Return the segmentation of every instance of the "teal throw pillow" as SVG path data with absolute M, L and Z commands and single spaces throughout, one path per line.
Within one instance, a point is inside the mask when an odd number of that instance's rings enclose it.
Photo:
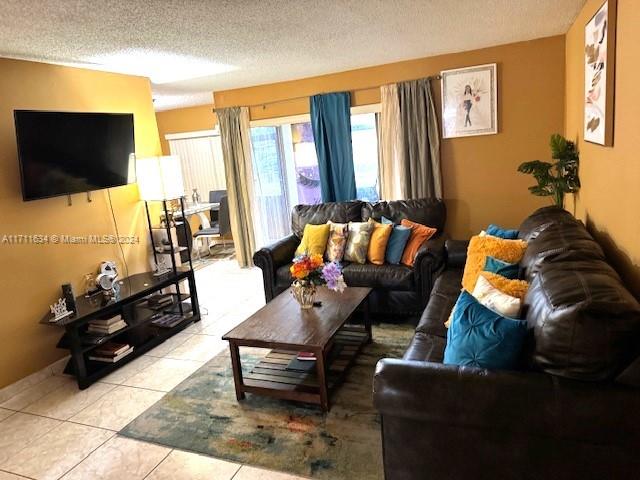
M 412 228 L 394 224 L 393 229 L 386 247 L 385 257 L 385 261 L 390 264 L 399 264 L 407 242 L 411 234 Z M 386 224 L 393 224 L 393 221 L 390 220 L 383 216 L 381 219 L 381 223 Z
M 519 264 L 513 264 L 502 261 L 491 256 L 487 256 L 485 262 L 483 270 L 489 272 L 498 274 L 509 279 L 519 279 Z
M 514 240 L 518 238 L 519 231 L 515 229 L 504 229 L 494 224 L 490 224 L 485 231 L 489 235 L 505 239 Z
M 447 343 L 444 354 L 444 364 L 460 365 L 491 369 L 516 369 L 518 365 L 527 332 L 527 324 L 525 320 L 517 320 L 504 317 L 480 304 L 473 296 L 466 291 L 462 291 L 454 307 L 452 321 L 447 333 Z

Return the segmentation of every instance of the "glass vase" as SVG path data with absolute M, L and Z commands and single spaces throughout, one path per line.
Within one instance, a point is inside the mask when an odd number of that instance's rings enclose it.
M 293 296 L 300 305 L 300 308 L 305 310 L 313 307 L 315 300 L 316 292 L 316 288 L 313 284 L 297 280 L 292 283 L 291 290 Z

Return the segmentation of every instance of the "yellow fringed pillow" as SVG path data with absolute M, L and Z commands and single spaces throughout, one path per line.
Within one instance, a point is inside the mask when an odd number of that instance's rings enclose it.
M 483 271 L 478 274 L 485 278 L 493 287 L 510 296 L 518 298 L 523 301 L 529 287 L 529 285 L 525 280 L 509 279 L 498 274 L 485 271 Z
M 471 238 L 467 252 L 467 257 L 462 282 L 463 288 L 471 293 L 475 287 L 479 273 L 483 271 L 487 255 L 509 263 L 519 263 L 523 256 L 527 247 L 527 242 L 520 240 L 508 240 L 486 235 L 488 236 L 475 236 Z

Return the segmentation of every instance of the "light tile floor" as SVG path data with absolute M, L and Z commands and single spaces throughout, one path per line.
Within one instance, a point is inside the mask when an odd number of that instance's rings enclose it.
M 28 478 L 40 480 L 113 479 L 184 480 L 297 480 L 301 477 L 259 469 L 205 456 L 117 436 L 117 432 L 204 364 L 228 346 L 220 337 L 263 305 L 264 299 L 261 275 L 259 269 L 240 269 L 234 261 L 218 261 L 196 272 L 199 300 L 204 315 L 201 321 L 83 391 L 78 390 L 74 380 L 64 375 L 37 375 L 0 391 L 0 480 L 12 480 Z

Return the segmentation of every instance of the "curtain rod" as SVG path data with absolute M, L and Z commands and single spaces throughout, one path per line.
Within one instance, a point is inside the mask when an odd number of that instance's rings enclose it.
M 268 105 L 288 102 L 301 99 L 309 98 L 312 95 L 305 95 L 294 97 L 258 103 L 256 104 L 242 105 L 248 108 L 257 107 L 263 106 L 263 110 Z M 353 92 L 361 91 L 366 90 L 370 90 L 395 83 L 403 83 L 401 82 L 393 82 L 393 83 L 363 87 L 347 90 Z M 406 81 L 412 81 L 425 79 L 428 80 L 441 80 L 442 76 L 439 74 Z M 318 94 L 338 93 L 339 92 L 334 91 L 330 92 L 322 92 Z M 211 109 L 215 114 L 216 108 Z

